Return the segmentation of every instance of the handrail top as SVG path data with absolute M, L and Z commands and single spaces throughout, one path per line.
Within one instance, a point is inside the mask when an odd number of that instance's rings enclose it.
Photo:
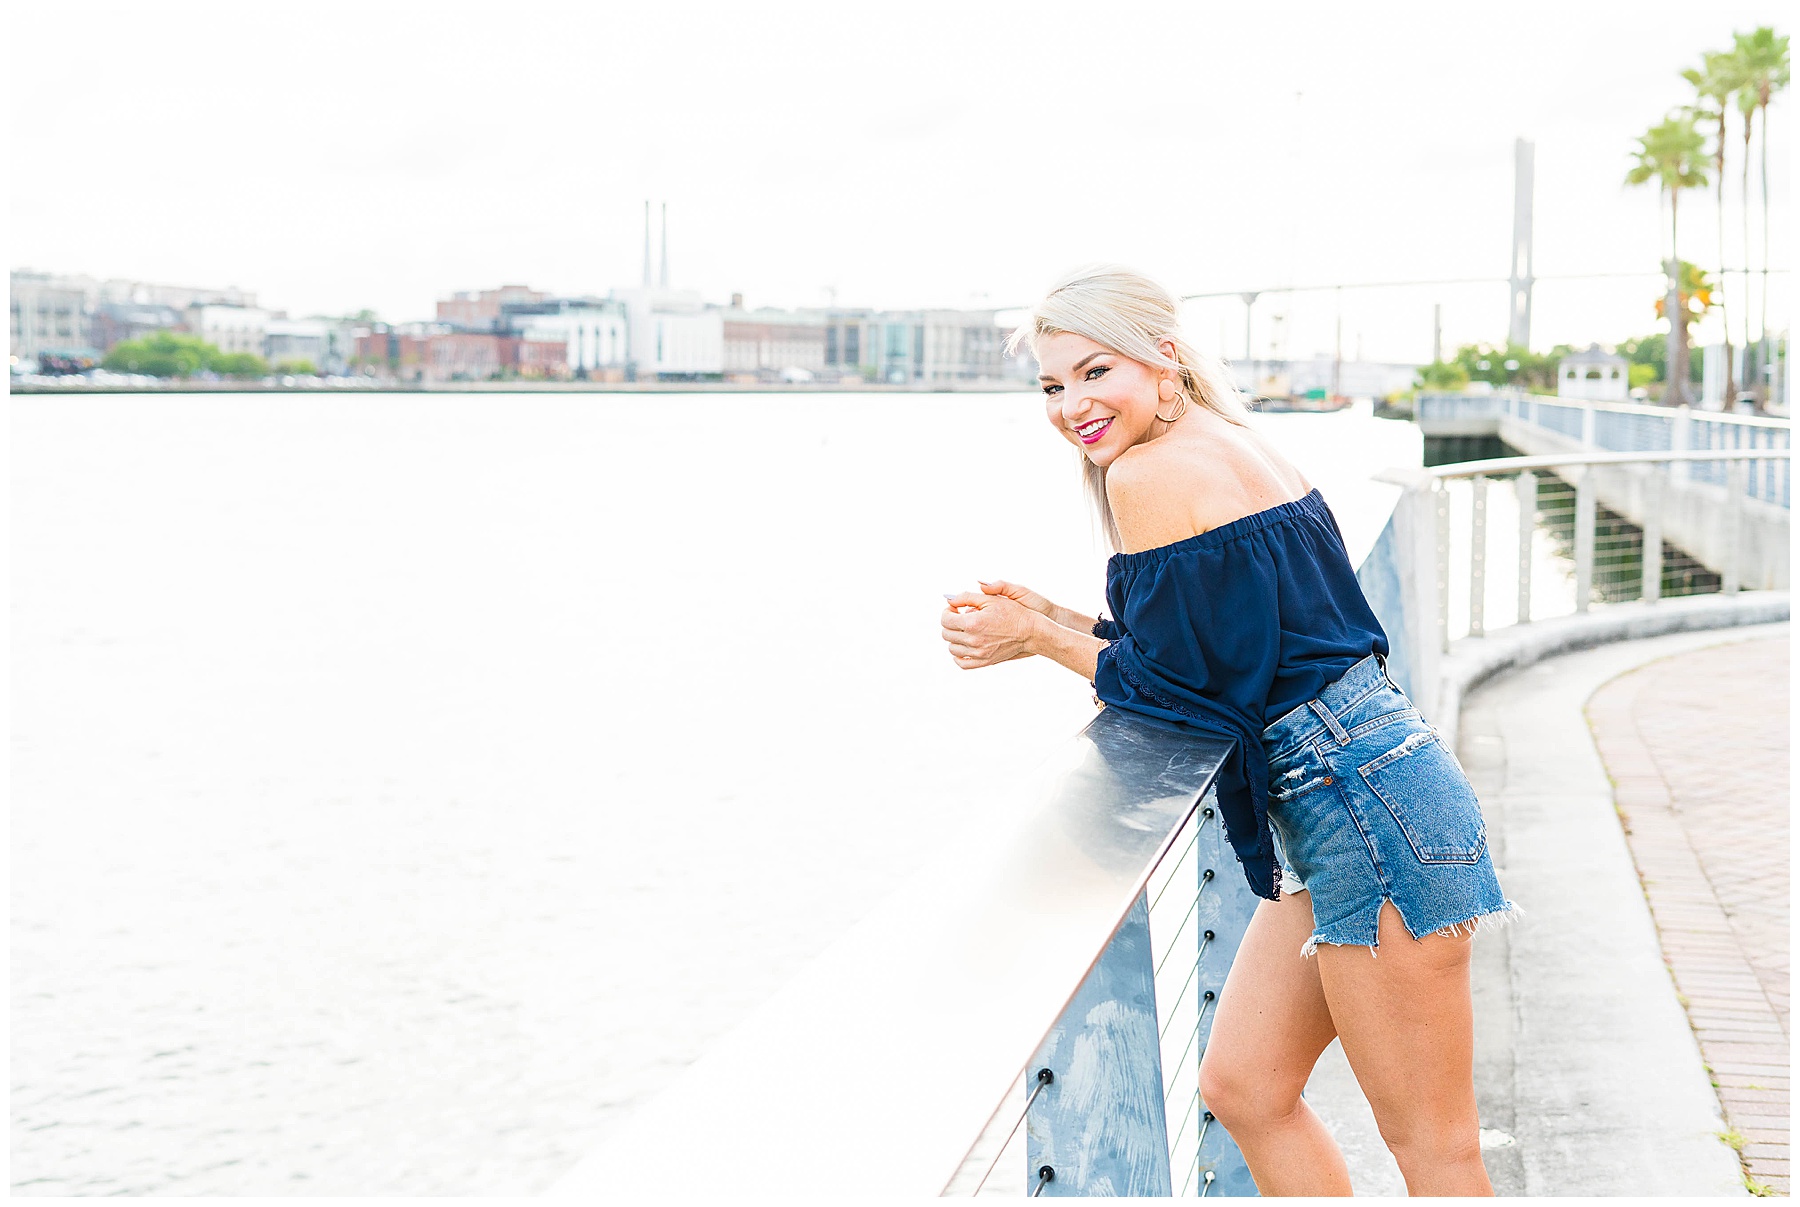
M 1783 430 L 1791 427 L 1791 421 L 1782 417 L 1749 415 L 1699 409 L 1687 405 L 1672 407 L 1639 403 L 1625 403 L 1538 394 L 1504 387 L 1487 394 L 1440 390 L 1420 391 L 1419 398 L 1448 399 L 1459 401 L 1480 400 L 1503 401 L 1509 399 L 1576 408 L 1587 408 L 1618 413 L 1673 418 L 1685 413 L 1693 419 Z
M 1236 746 L 1231 739 L 1176 727 L 1108 706 L 1063 744 L 982 821 L 954 834 L 934 860 L 873 909 L 619 1128 L 551 1188 L 552 1197 L 667 1197 L 673 1192 L 717 1193 L 721 1167 L 745 1186 L 789 1185 L 798 1174 L 812 1186 L 848 1186 L 880 1169 L 887 1193 L 928 1196 L 940 1194 L 1190 818 Z M 867 1067 L 873 1058 L 889 1071 L 877 1092 L 844 1109 L 845 1071 Z M 693 1160 L 696 1135 L 705 1136 L 707 1161 Z M 744 1110 L 743 1093 L 753 1093 L 754 1109 Z
M 1792 449 L 1739 449 L 1551 454 L 1484 459 L 1423 468 L 1424 477 L 1441 480 L 1578 465 L 1653 464 L 1671 462 L 1689 462 L 1790 459 Z

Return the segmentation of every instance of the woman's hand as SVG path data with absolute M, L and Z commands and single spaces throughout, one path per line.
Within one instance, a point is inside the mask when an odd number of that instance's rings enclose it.
M 947 606 L 941 618 L 942 634 L 957 665 L 965 670 L 988 666 L 1034 654 L 1033 641 L 1043 612 L 1014 596 L 999 592 L 990 593 L 985 589 L 1008 584 L 984 584 L 984 592 L 947 596 Z M 1050 607 L 1047 600 L 1023 588 L 1013 589 Z
M 1088 617 L 1056 604 L 1031 589 L 1004 581 L 997 580 L 993 582 L 980 581 L 983 593 L 990 595 L 1000 595 L 1013 600 L 1027 608 L 1044 616 L 1057 625 L 1089 633 L 1096 623 L 1094 618 Z
M 1015 601 L 1027 608 L 1054 620 L 1057 607 L 1050 600 L 1029 588 L 999 580 L 992 582 L 978 580 L 983 592 L 990 595 L 1002 595 Z

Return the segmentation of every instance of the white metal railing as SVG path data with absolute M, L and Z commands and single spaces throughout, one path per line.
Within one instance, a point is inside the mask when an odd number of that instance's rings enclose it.
M 1785 419 L 1628 403 L 1604 402 L 1536 395 L 1506 388 L 1489 394 L 1422 392 L 1417 399 L 1417 416 L 1427 431 L 1433 422 L 1486 419 L 1507 419 L 1601 452 L 1665 452 L 1785 449 L 1791 447 L 1791 422 Z M 1745 476 L 1740 488 L 1749 497 L 1788 508 L 1792 502 L 1787 462 L 1771 457 Z M 1695 480 L 1725 487 L 1727 471 L 1722 461 L 1703 461 L 1683 467 Z
M 1422 488 L 1429 491 L 1435 517 L 1437 646 L 1447 652 L 1451 634 L 1451 513 L 1448 484 L 1468 483 L 1468 634 L 1481 637 L 1488 629 L 1490 488 L 1508 478 L 1517 506 L 1516 544 L 1517 623 L 1530 623 L 1534 613 L 1534 536 L 1540 529 L 1540 471 L 1557 471 L 1574 486 L 1570 522 L 1574 570 L 1574 612 L 1587 612 L 1595 592 L 1600 476 L 1612 467 L 1624 468 L 1609 484 L 1623 518 L 1642 529 L 1639 597 L 1653 604 L 1663 595 L 1665 526 L 1671 495 L 1685 487 L 1683 513 L 1690 532 L 1702 532 L 1710 547 L 1688 551 L 1717 569 L 1720 592 L 1734 593 L 1744 585 L 1746 510 L 1755 496 L 1748 486 L 1756 471 L 1778 466 L 1785 484 L 1791 449 L 1746 447 L 1721 450 L 1574 453 L 1500 458 L 1427 467 Z M 1761 520 L 1776 516 L 1777 539 L 1760 542 L 1755 576 L 1760 585 L 1785 586 L 1787 515 L 1765 502 Z M 1692 490 L 1690 484 L 1717 478 L 1723 489 Z M 1694 511 L 1715 513 L 1692 518 Z
M 1186 1173 L 1216 1193 L 1249 1175 L 1228 1136 L 1198 1113 L 1182 1116 L 1218 995 L 1255 900 L 1232 858 L 1209 790 L 1234 745 L 1226 739 L 1168 728 L 1109 707 L 1060 748 L 984 823 L 949 834 L 938 858 L 848 932 L 554 1185 L 553 1197 L 650 1200 L 716 1193 L 727 1173 L 733 1185 L 854 1196 L 859 1186 L 898 1196 L 1079 1194 L 1094 1183 L 1170 1195 Z M 1120 1102 L 1156 1104 L 1154 1111 L 1122 1112 Z M 847 1101 L 846 1086 L 860 1076 L 866 1091 Z

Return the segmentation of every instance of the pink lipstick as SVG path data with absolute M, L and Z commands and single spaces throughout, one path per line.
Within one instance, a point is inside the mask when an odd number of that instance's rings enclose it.
M 1076 433 L 1083 443 L 1090 445 L 1101 439 L 1110 428 L 1112 421 L 1111 417 L 1101 421 L 1101 425 L 1090 433 L 1085 435 L 1078 428 Z

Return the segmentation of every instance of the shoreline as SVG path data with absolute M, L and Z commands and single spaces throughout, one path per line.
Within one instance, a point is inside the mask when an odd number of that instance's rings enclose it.
M 167 385 L 140 385 L 125 383 L 87 383 L 67 385 L 10 382 L 10 395 L 166 394 L 239 393 L 324 394 L 541 393 L 552 394 L 577 393 L 635 394 L 646 393 L 808 393 L 829 394 L 852 393 L 884 394 L 893 393 L 1027 393 L 1036 389 L 1032 384 L 995 381 L 960 383 L 742 383 L 720 382 L 578 382 L 510 381 L 418 383 L 385 382 L 368 385 L 286 384 L 259 382 L 185 382 Z

